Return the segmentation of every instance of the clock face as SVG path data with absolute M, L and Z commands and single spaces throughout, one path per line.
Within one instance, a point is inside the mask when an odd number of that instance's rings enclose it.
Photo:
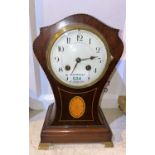
M 54 74 L 54 77 L 62 83 L 70 87 L 80 88 L 83 87 L 87 87 L 95 83 L 102 77 L 104 72 L 105 72 L 106 67 L 108 58 L 108 53 L 105 42 L 96 34 L 91 31 L 84 29 L 83 29 L 77 28 L 79 29 L 75 29 L 69 30 L 61 34 L 55 41 L 50 49 L 49 53 L 49 64 L 53 74 Z

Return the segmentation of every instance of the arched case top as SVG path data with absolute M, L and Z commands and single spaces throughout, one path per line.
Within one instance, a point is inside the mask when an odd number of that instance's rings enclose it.
M 106 82 L 114 68 L 122 54 L 123 50 L 123 44 L 118 35 L 119 30 L 110 27 L 93 17 L 85 14 L 76 14 L 63 19 L 55 24 L 45 27 L 41 28 L 40 30 L 40 34 L 36 39 L 34 42 L 33 46 L 34 52 L 46 75 L 52 87 L 58 86 L 61 88 L 66 89 L 70 91 L 74 91 L 79 92 L 82 90 L 77 90 L 70 88 L 68 88 L 56 80 L 55 79 L 51 74 L 48 68 L 47 61 L 47 53 L 49 45 L 51 41 L 55 36 L 57 34 L 67 27 L 75 27 L 79 25 L 95 30 L 99 35 L 103 37 L 108 45 L 110 56 L 111 54 L 111 59 L 110 63 L 107 68 L 106 72 L 102 78 L 94 85 L 87 88 L 83 88 L 81 89 L 86 91 L 91 89 L 95 87 L 97 87 L 102 90 Z

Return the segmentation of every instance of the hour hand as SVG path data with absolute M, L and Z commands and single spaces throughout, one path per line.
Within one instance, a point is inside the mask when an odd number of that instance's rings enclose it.
M 92 60 L 98 57 L 99 56 L 91 56 L 89 58 L 85 58 L 81 59 L 81 61 L 90 60 L 88 59 Z

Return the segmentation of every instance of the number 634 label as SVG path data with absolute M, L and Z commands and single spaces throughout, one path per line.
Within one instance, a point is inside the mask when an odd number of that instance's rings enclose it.
M 88 74 L 69 74 L 68 76 L 68 80 L 71 82 L 77 83 L 81 83 L 87 81 L 88 81 L 88 76 L 89 78 Z

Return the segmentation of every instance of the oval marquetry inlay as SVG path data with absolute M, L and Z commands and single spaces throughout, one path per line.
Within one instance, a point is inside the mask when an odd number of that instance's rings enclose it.
M 78 96 L 73 97 L 70 101 L 69 105 L 69 109 L 70 115 L 74 118 L 78 118 L 82 117 L 85 111 L 85 103 L 82 97 Z

